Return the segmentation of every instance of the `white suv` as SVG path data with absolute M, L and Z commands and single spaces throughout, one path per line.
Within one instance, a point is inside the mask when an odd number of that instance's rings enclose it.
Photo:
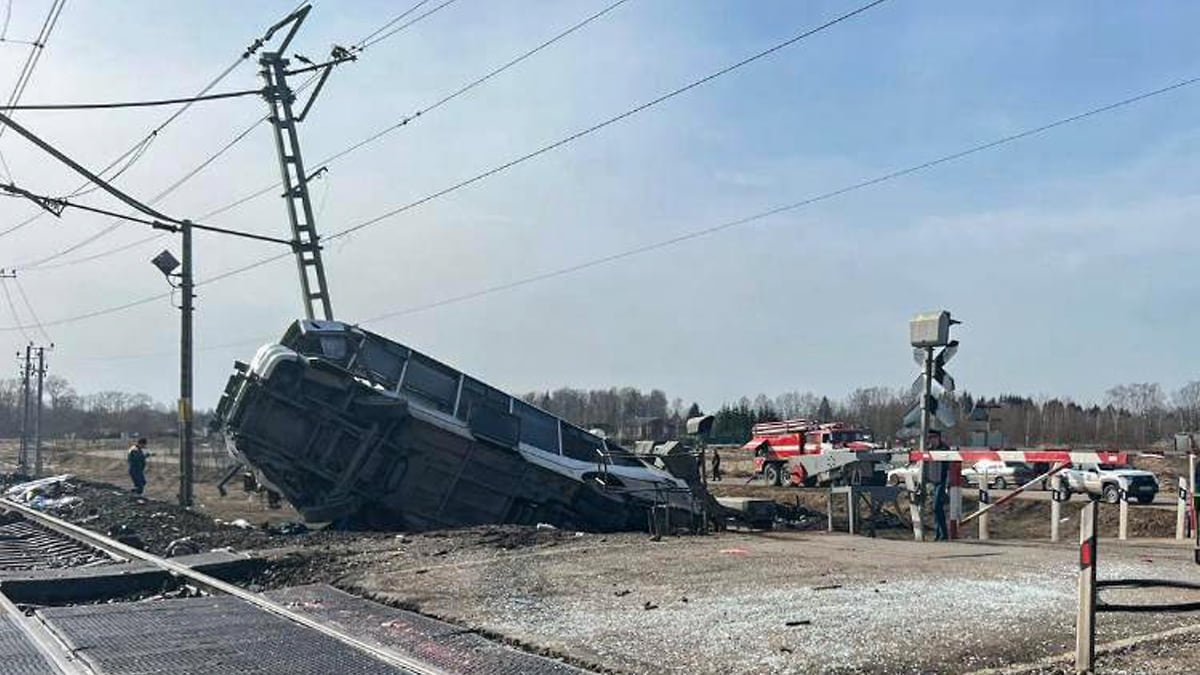
M 1153 473 L 1121 465 L 1089 463 L 1074 465 L 1060 473 L 1060 486 L 1068 493 L 1075 492 L 1100 496 L 1108 503 L 1115 504 L 1120 501 L 1120 494 L 1123 490 L 1129 499 L 1135 499 L 1142 504 L 1152 503 L 1159 489 L 1159 483 Z

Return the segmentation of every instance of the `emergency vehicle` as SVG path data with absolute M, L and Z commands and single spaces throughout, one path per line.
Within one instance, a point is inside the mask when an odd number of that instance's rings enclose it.
M 836 470 L 853 462 L 854 453 L 868 453 L 879 450 L 881 446 L 875 443 L 869 430 L 841 422 L 823 423 L 802 418 L 777 422 L 762 423 L 752 426 L 752 439 L 744 445 L 742 449 L 753 451 L 755 472 L 763 476 L 769 484 L 781 485 L 786 478 L 792 485 L 811 486 L 833 482 L 841 475 Z M 821 461 L 816 456 L 825 455 L 824 461 L 838 457 L 839 462 Z

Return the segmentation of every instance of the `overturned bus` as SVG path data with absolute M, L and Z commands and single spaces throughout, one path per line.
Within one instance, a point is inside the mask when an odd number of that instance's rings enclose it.
M 350 528 L 423 530 L 486 524 L 551 524 L 558 527 L 597 531 L 644 529 L 664 521 L 690 527 L 703 517 L 707 497 L 702 487 L 654 467 L 625 449 L 407 347 L 352 325 L 334 321 L 299 320 L 291 325 L 279 343 L 262 346 L 249 364 L 238 362 L 218 406 L 213 424 L 237 459 L 250 467 L 264 485 L 283 495 L 308 521 L 333 523 Z

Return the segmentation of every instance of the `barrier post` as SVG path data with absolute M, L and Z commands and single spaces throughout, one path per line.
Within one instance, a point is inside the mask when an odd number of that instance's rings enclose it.
M 982 511 L 978 517 L 978 540 L 985 541 L 990 539 L 989 520 L 990 514 L 986 511 Z M 988 490 L 984 482 L 979 489 L 979 508 L 982 509 L 986 507 L 990 500 Z
M 1180 541 L 1187 536 L 1186 528 L 1187 522 L 1188 484 L 1188 480 L 1183 477 L 1178 477 L 1178 484 L 1177 511 L 1176 529 L 1175 538 Z
M 921 516 L 921 506 L 918 493 L 918 482 L 914 477 L 911 471 L 905 475 L 905 481 L 910 503 L 910 517 L 912 522 L 914 537 L 915 541 L 922 542 L 924 537 L 923 528 L 923 524 Z M 916 472 L 923 472 L 923 462 L 918 462 Z
M 1119 502 L 1119 540 L 1124 541 L 1128 539 L 1128 517 L 1129 513 L 1128 498 L 1127 492 L 1122 488 L 1119 493 L 1120 497 Z
M 848 516 L 848 530 L 851 535 L 856 534 L 856 518 L 858 507 L 857 495 L 854 486 L 850 486 L 846 493 L 846 504 Z
M 1060 542 L 1061 502 L 1057 499 L 1052 497 L 1050 513 L 1051 522 L 1050 533 L 1050 540 L 1055 543 Z
M 833 523 L 834 494 L 832 487 L 829 487 L 827 495 L 828 500 L 827 505 L 828 524 L 827 531 L 832 532 L 834 528 Z
M 1094 668 L 1095 624 L 1097 546 L 1096 528 L 1098 517 L 1098 500 L 1089 500 L 1080 512 L 1080 540 L 1078 590 L 1078 607 L 1075 666 L 1076 673 L 1092 673 Z
M 951 461 L 944 470 L 949 470 L 948 481 L 949 502 L 948 525 L 949 540 L 959 539 L 960 535 L 960 523 L 963 513 L 962 504 L 961 475 L 962 461 Z

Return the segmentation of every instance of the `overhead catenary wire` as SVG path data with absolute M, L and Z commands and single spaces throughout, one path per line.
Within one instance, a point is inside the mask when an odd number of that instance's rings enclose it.
M 49 266 L 47 264 L 73 252 L 111 233 L 122 226 L 127 221 L 120 218 L 115 218 L 108 226 L 60 250 L 33 260 L 13 265 L 16 269 L 24 271 L 40 271 L 74 264 L 110 255 L 109 251 L 85 258 L 65 262 L 61 265 Z M 151 198 L 147 203 L 154 205 L 160 202 L 198 174 L 239 143 L 268 118 L 264 115 L 247 127 L 215 152 L 211 154 L 200 163 Z M 159 234 L 137 241 L 134 246 L 159 238 L 163 234 Z M 110 252 L 117 252 L 134 245 L 125 245 Z
M 63 208 L 72 208 L 115 218 L 173 232 L 177 230 L 185 221 L 159 214 L 147 208 L 146 212 L 160 219 L 155 220 L 124 214 L 107 209 L 36 194 L 11 184 L 0 184 L 0 191 L 27 198 L 44 205 L 53 205 Z M 286 245 L 290 248 L 294 247 L 294 241 L 200 223 L 187 221 L 188 225 L 196 230 L 207 231 L 250 239 Z
M 378 31 L 354 46 L 354 51 L 360 52 L 403 31 L 456 2 L 456 0 L 444 0 L 440 4 L 404 23 L 382 34 Z M 413 11 L 414 7 L 389 23 L 394 23 Z M 425 2 L 419 2 L 417 7 L 422 6 Z
M 1044 133 L 1190 86 L 1200 83 L 1200 77 L 1194 77 L 1076 114 L 918 163 L 904 168 L 850 184 L 838 189 L 731 221 L 581 263 L 454 297 L 377 315 L 361 323 L 374 322 L 400 315 L 416 313 L 533 283 L 544 277 L 562 276 L 573 272 L 700 237 L 784 212 L 894 180 Z M 164 298 L 168 294 L 160 294 L 74 316 L 67 317 L 44 323 L 49 326 L 70 324 L 120 312 Z M 283 253 L 232 269 L 198 282 L 197 286 L 213 283 L 291 256 Z M 33 326 L 0 326 L 0 332 L 12 332 Z
M 335 239 L 369 227 L 421 205 L 505 171 L 529 160 L 557 149 L 638 114 L 778 52 L 805 39 L 831 28 L 882 4 L 888 0 L 874 0 L 868 3 L 791 37 L 706 75 L 553 142 L 414 201 L 326 236 L 326 240 Z
M 122 168 L 121 173 L 129 169 L 146 151 L 151 143 L 167 128 L 191 108 L 196 102 L 183 103 L 180 108 L 174 111 L 136 143 L 119 158 L 110 164 L 108 169 L 138 150 L 137 158 L 129 162 Z M 209 93 L 261 47 L 262 37 L 243 50 L 233 62 L 227 66 L 198 91 L 197 96 L 203 96 Z M 0 232 L 0 238 L 21 229 L 38 220 L 44 215 L 44 211 L 39 211 L 21 222 Z M 92 186 L 90 182 L 85 181 L 74 190 L 67 194 L 68 198 L 86 194 Z M 99 175 L 104 176 L 107 170 L 100 171 Z M 0 135 L 4 130 L 0 129 Z
M 3 26 L 0 30 L 0 41 L 4 41 L 6 40 L 12 14 L 12 4 L 13 0 L 7 0 L 6 5 Z
M 150 107 L 184 104 L 226 99 L 263 94 L 262 88 L 250 90 L 243 90 L 168 99 L 158 99 L 135 101 L 92 103 L 32 104 L 0 106 L 0 111 L 56 111 L 112 109 Z
M 54 265 L 47 264 L 88 245 L 110 234 L 118 229 L 126 222 L 118 218 L 113 220 L 110 225 L 78 242 L 56 252 L 29 262 L 13 265 L 23 271 L 37 271 L 60 268 L 107 257 L 161 238 L 165 233 L 154 235 L 95 254 L 67 261 Z M 264 115 L 256 120 L 215 152 L 211 154 L 200 163 L 146 202 L 152 205 L 156 204 L 174 192 L 243 140 L 255 129 L 269 119 L 269 115 Z M 319 79 L 319 75 L 313 75 L 298 87 L 295 92 L 300 93 Z M 199 216 L 199 220 L 206 220 L 212 213 Z M 97 187 L 79 194 L 86 194 L 100 188 Z
M 31 342 L 30 338 L 25 326 L 22 321 L 10 293 L 7 283 L 8 276 L 0 273 L 0 288 L 4 295 L 12 317 L 18 330 L 20 331 L 23 340 L 27 343 Z
M 373 38 L 405 18 L 430 1 L 431 0 L 419 0 L 416 3 L 378 28 L 374 31 L 355 43 L 355 50 L 361 49 L 361 46 Z
M 20 276 L 14 273 L 12 280 L 36 328 L 46 343 L 53 345 L 54 341 L 50 336 L 44 327 L 20 280 Z
M 380 139 L 475 89 L 608 14 L 630 0 L 617 0 L 559 32 L 549 38 L 431 103 L 402 118 L 397 122 L 315 163 L 317 167 L 335 162 Z M 119 222 L 110 227 L 54 254 L 27 263 L 15 265 L 18 269 L 29 271 L 56 269 L 106 258 L 146 244 L 162 236 L 156 235 L 111 248 L 101 252 L 51 265 L 49 263 L 105 236 L 119 227 Z M 198 219 L 205 220 L 226 212 L 276 190 L 282 184 L 276 181 L 234 201 L 201 214 Z M 296 89 L 298 93 L 315 80 L 315 75 Z M 424 3 L 420 3 L 396 19 L 400 19 Z M 156 203 L 157 199 L 152 199 L 150 203 Z M 372 36 L 383 30 L 379 29 Z
M 54 0 L 44 20 L 37 37 L 30 45 L 30 50 L 23 65 L 7 101 L 7 105 L 11 106 L 18 102 L 32 79 L 33 74 L 60 16 L 66 0 Z M 5 156 L 0 151 L 0 162 L 9 180 L 14 180 L 13 172 Z M 5 22 L 5 34 L 6 34 L 12 6 L 9 6 Z M 2 138 L 5 130 L 0 128 L 0 138 Z

